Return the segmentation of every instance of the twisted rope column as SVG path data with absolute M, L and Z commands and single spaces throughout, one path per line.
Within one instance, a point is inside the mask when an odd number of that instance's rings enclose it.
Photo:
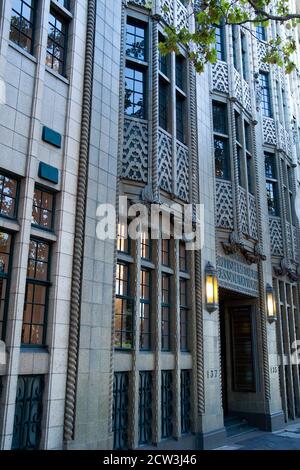
M 81 287 L 85 221 L 86 198 L 88 171 L 90 123 L 93 75 L 94 49 L 96 6 L 95 0 L 88 0 L 86 43 L 82 111 L 82 122 L 80 143 L 77 198 L 76 205 L 75 232 L 73 262 L 73 274 L 71 288 L 71 300 L 70 317 L 69 340 L 66 392 L 64 426 L 64 440 L 69 441 L 74 439 L 76 397 L 76 387 L 78 364 L 79 331 L 80 317 Z
M 202 415 L 205 411 L 205 396 L 204 373 L 204 360 L 203 327 L 202 285 L 202 263 L 200 250 L 196 250 L 194 254 L 195 282 L 196 324 L 196 352 L 197 378 L 196 382 L 197 394 L 197 407 L 198 415 Z M 190 138 L 191 164 L 192 172 L 191 178 L 192 182 L 192 195 L 191 199 L 194 207 L 194 214 L 195 212 L 195 205 L 200 203 L 199 182 L 198 147 L 197 146 L 197 120 L 196 105 L 197 101 L 196 88 L 196 80 L 194 68 L 190 62 L 189 67 L 190 97 L 189 95 L 190 117 L 190 129 L 191 127 Z
M 264 382 L 264 387 L 265 399 L 269 400 L 271 397 L 270 378 L 267 333 L 266 315 L 265 304 L 265 284 L 262 260 L 260 259 L 258 263 L 259 292 L 259 302 L 260 324 L 262 344 L 263 360 Z M 259 182 L 259 171 L 256 140 L 256 133 L 254 128 L 252 134 L 254 161 L 255 170 L 256 188 L 256 204 L 258 227 L 258 243 L 263 247 L 263 236 L 262 215 L 262 211 L 259 192 L 258 188 L 260 187 Z
M 119 215 L 119 203 L 120 189 L 122 165 L 123 144 L 124 132 L 124 115 L 125 93 L 125 63 L 126 65 L 125 51 L 126 17 L 126 8 L 127 0 L 122 0 L 121 23 L 121 34 L 120 57 L 120 74 L 119 78 L 120 82 L 119 91 L 119 98 L 118 147 L 117 173 L 116 194 L 116 203 L 115 201 L 117 219 Z M 108 434 L 112 435 L 112 423 L 113 401 L 114 368 L 114 352 L 115 330 L 115 288 L 117 264 L 117 241 L 116 239 L 114 252 L 113 273 L 112 307 L 111 328 L 111 338 L 110 361 L 109 393 L 109 409 Z M 115 233 L 118 234 L 118 219 L 116 221 Z

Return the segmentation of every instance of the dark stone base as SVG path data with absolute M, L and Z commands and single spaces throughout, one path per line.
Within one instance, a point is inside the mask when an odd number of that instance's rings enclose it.
M 283 428 L 285 423 L 284 419 L 284 415 L 282 411 L 272 414 L 254 413 L 250 413 L 234 412 L 234 415 L 239 417 L 242 419 L 246 419 L 249 425 L 257 427 L 261 430 L 266 431 L 272 432 Z
M 225 445 L 226 441 L 226 430 L 224 427 L 207 433 L 199 433 L 197 437 L 197 449 L 200 450 L 207 450 L 214 449 L 223 445 Z

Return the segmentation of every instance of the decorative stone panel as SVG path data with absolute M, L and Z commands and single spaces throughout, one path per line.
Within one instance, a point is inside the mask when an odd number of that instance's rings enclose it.
M 268 70 L 269 72 L 269 64 L 265 63 L 264 60 L 263 60 L 266 54 L 267 50 L 267 46 L 259 41 L 257 41 L 257 56 L 259 69 L 267 72 Z
M 222 228 L 229 229 L 233 229 L 233 208 L 232 187 L 232 183 L 228 181 L 217 179 L 216 182 L 216 221 L 217 227 Z
M 248 223 L 247 210 L 247 206 L 246 191 L 241 187 L 239 187 L 238 196 L 239 194 L 239 211 L 241 223 L 241 227 L 242 231 L 244 234 L 248 234 Z
M 158 145 L 159 151 L 158 158 L 159 180 L 159 186 L 164 190 L 172 194 L 172 140 L 170 136 L 161 129 L 159 131 L 159 141 Z
M 249 209 L 250 229 L 250 235 L 252 238 L 257 240 L 258 238 L 257 216 L 255 197 L 253 195 L 249 194 Z
M 176 15 L 177 17 L 176 21 L 177 25 L 176 26 L 180 29 L 186 27 L 188 27 L 188 16 L 186 7 L 184 6 L 180 0 L 176 0 Z
M 212 77 L 213 89 L 221 92 L 228 93 L 229 90 L 228 85 L 228 67 L 227 63 L 221 61 L 217 61 L 212 67 Z
M 266 117 L 264 117 L 263 120 L 263 139 L 265 144 L 267 144 L 276 145 L 277 143 L 276 131 L 274 119 Z
M 130 3 L 136 4 L 142 6 L 146 6 L 147 0 L 129 0 L 129 4 Z
M 161 14 L 163 19 L 169 26 L 173 26 L 174 24 L 174 15 L 173 0 L 161 0 Z
M 278 217 L 269 217 L 270 238 L 271 246 L 271 254 L 274 256 L 283 256 L 283 243 L 282 230 L 281 219 Z
M 297 228 L 294 226 L 292 226 L 293 246 L 294 244 L 294 260 L 298 261 L 299 263 L 300 259 L 299 261 L 298 245 L 297 240 L 298 240 L 297 233 Z
M 241 77 L 239 73 L 235 68 L 234 71 L 234 95 L 241 104 L 243 103 L 242 94 L 242 82 Z
M 122 172 L 121 176 L 124 178 L 136 181 L 147 182 L 148 170 L 148 128 L 147 124 L 139 121 L 129 119 L 125 119 L 124 128 L 124 142 L 122 164 Z
M 251 97 L 249 84 L 243 78 L 243 96 L 244 106 L 247 111 L 251 114 L 252 110 L 251 103 Z
M 288 259 L 292 260 L 294 258 L 293 255 L 293 250 L 292 233 L 292 229 L 291 224 L 287 222 L 286 225 L 287 246 L 287 251 Z
M 176 149 L 176 195 L 184 201 L 189 201 L 189 152 L 187 147 L 177 142 Z

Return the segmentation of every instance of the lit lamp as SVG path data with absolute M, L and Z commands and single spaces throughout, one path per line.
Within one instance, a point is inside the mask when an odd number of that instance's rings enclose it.
M 206 267 L 205 273 L 206 291 L 206 307 L 209 312 L 212 312 L 218 309 L 218 285 L 217 272 L 213 265 L 209 262 Z
M 270 323 L 276 320 L 277 319 L 277 315 L 276 302 L 274 292 L 272 286 L 269 284 L 267 284 L 266 288 L 267 308 L 267 318 Z

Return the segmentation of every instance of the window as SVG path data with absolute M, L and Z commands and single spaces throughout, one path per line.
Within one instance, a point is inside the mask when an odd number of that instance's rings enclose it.
M 257 25 L 256 30 L 256 35 L 257 39 L 262 40 L 260 41 L 265 41 L 266 39 L 266 34 L 265 27 L 261 25 Z
M 278 200 L 277 185 L 278 185 L 276 168 L 275 159 L 275 154 L 265 153 L 265 163 L 266 185 L 267 195 L 268 211 L 270 215 L 275 216 L 279 216 L 278 204 Z
M 224 61 L 226 60 L 225 51 L 225 45 L 224 30 L 224 26 L 225 25 L 215 26 L 216 49 L 217 53 L 217 59 L 220 60 Z
M 48 39 L 46 59 L 46 65 L 60 74 L 63 75 L 65 74 L 66 59 L 66 49 L 67 29 L 67 25 L 66 21 L 55 12 L 51 10 L 49 17 L 48 30 Z
M 115 322 L 115 347 L 122 349 L 131 349 L 133 342 L 132 320 L 133 310 L 133 301 L 130 295 L 129 276 L 129 266 L 122 263 L 117 263 L 116 282 L 116 299 Z
M 144 61 L 146 60 L 146 49 L 145 45 L 146 37 L 146 31 L 145 26 L 141 23 L 137 22 L 130 18 L 129 18 L 127 23 L 126 36 L 126 53 L 127 57 L 132 57 L 132 58 Z
M 177 139 L 181 142 L 185 142 L 184 121 L 184 113 L 185 99 L 178 93 L 177 92 L 176 101 L 176 129 Z
M 0 234 L 0 339 L 5 341 L 5 334 L 6 320 L 9 298 L 9 291 L 8 286 L 10 269 L 11 265 L 12 242 L 12 238 L 11 234 L 1 231 Z
M 128 445 L 128 413 L 129 397 L 128 393 L 129 385 L 129 376 L 127 372 L 120 373 L 114 373 L 113 396 L 113 404 L 112 425 L 112 429 L 114 437 L 114 441 L 113 446 L 114 450 L 120 450 L 127 449 Z
M 140 372 L 139 377 L 139 444 L 152 444 L 152 373 L 147 371 L 148 372 Z
M 261 103 L 261 107 L 263 115 L 268 117 L 272 117 L 271 99 L 270 94 L 269 77 L 268 73 L 262 73 L 261 71 L 260 75 L 261 95 L 262 93 Z
M 169 84 L 164 81 L 160 78 L 159 89 L 159 126 L 163 128 L 164 130 L 168 131 L 169 129 L 168 105 L 169 99 Z
M 126 38 L 126 58 L 125 81 L 125 107 L 124 111 L 126 115 L 140 119 L 146 119 L 145 103 L 146 83 L 146 74 L 148 69 L 146 63 L 147 57 L 146 53 L 147 39 L 147 29 L 146 24 L 138 21 L 133 18 L 127 17 Z
M 238 30 L 237 25 L 232 25 L 232 38 L 233 56 L 233 60 L 234 66 L 236 70 L 239 70 L 238 57 L 238 40 L 237 42 L 238 34 Z
M 26 375 L 18 377 L 17 388 L 13 434 L 12 445 L 12 450 L 38 450 L 39 448 L 41 435 L 41 426 L 43 406 L 42 400 L 44 385 L 44 377 L 41 375 Z
M 186 434 L 191 432 L 191 370 L 182 370 L 181 373 L 181 430 L 182 434 Z
M 251 131 L 250 124 L 244 120 L 245 147 L 246 151 L 247 177 L 248 189 L 249 193 L 254 194 L 254 166 L 252 152 L 252 146 Z
M 228 127 L 228 123 L 227 104 L 218 102 L 213 102 L 213 115 L 214 137 L 215 161 L 215 167 L 216 177 L 219 178 L 230 180 L 230 161 L 229 144 Z
M 141 258 L 145 260 L 151 260 L 151 254 L 152 250 L 151 243 L 151 235 L 150 231 L 148 232 L 142 232 L 141 237 Z
M 243 137 L 240 122 L 240 116 L 236 111 L 235 113 L 235 117 L 236 139 L 237 161 L 238 167 L 239 185 L 243 187 L 245 187 L 244 175 L 243 154 L 243 146 L 242 148 Z
M 18 187 L 18 181 L 6 175 L 0 174 L 0 215 L 5 217 L 16 218 L 17 207 Z
M 145 72 L 142 70 L 131 66 L 127 66 L 125 72 L 125 114 L 134 117 L 144 119 L 145 117 L 145 111 L 144 107 L 145 103 Z
M 184 57 L 180 56 L 176 56 L 176 86 L 182 90 L 186 89 L 185 88 L 185 65 L 186 63 Z
M 161 292 L 162 298 L 162 302 L 161 306 L 162 310 L 162 327 L 161 325 L 162 333 L 162 351 L 169 351 L 171 347 L 170 340 L 170 312 L 171 308 L 170 301 L 170 277 L 166 274 L 162 274 L 162 294 Z
M 40 188 L 36 187 L 34 191 L 33 205 L 32 222 L 33 225 L 36 225 L 42 228 L 50 230 L 53 228 L 53 212 L 54 196 L 49 192 Z
M 159 69 L 162 74 L 163 74 L 167 77 L 169 77 L 169 60 L 170 56 L 168 55 L 164 55 L 159 52 Z M 166 40 L 164 38 L 160 33 L 159 35 L 159 42 L 162 43 Z
M 141 290 L 140 307 L 140 350 L 150 350 L 151 344 L 151 296 L 151 274 L 149 270 L 142 269 L 140 273 L 140 286 Z
M 172 387 L 173 389 L 172 372 L 170 371 L 162 371 L 161 392 L 161 436 L 163 439 L 172 437 L 173 431 L 173 392 Z
M 12 12 L 10 30 L 10 40 L 11 40 L 23 49 L 32 54 L 33 48 L 33 43 L 35 12 L 35 0 L 14 0 L 12 3 Z
M 31 239 L 30 244 L 29 251 L 27 275 L 23 321 L 22 338 L 22 344 L 27 345 L 38 345 L 40 346 L 45 344 L 46 322 L 46 311 L 48 298 L 49 282 L 49 263 L 50 247 L 47 242 Z
M 170 239 L 162 239 L 161 242 L 161 248 L 162 260 L 162 264 L 165 266 L 169 266 L 170 264 Z
M 63 6 L 64 8 L 69 9 L 69 0 L 56 0 L 59 4 Z
M 129 253 L 129 244 L 130 246 L 127 230 L 127 225 L 118 223 L 118 228 L 117 246 L 117 250 L 120 252 Z
M 242 68 L 242 75 L 245 80 L 249 79 L 248 78 L 248 59 L 247 46 L 246 35 L 243 33 L 241 33 L 241 48 Z
M 187 255 L 185 243 L 181 241 L 179 245 L 179 270 L 182 272 L 186 272 L 187 270 Z
M 188 351 L 188 310 L 187 291 L 188 293 L 187 284 L 187 280 L 181 278 L 180 283 L 180 345 L 181 351 Z

